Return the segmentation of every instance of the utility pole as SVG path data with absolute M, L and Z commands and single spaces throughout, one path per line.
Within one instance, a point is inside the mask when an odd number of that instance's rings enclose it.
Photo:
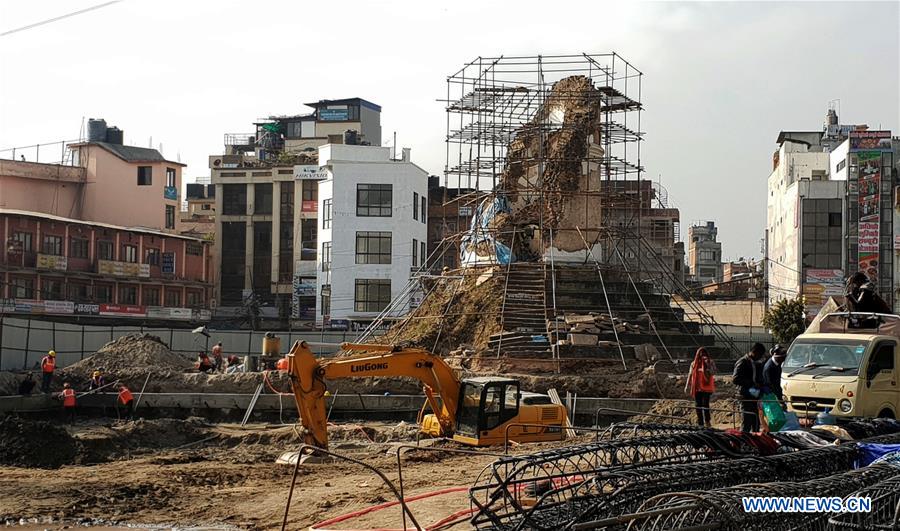
M 763 245 L 763 252 L 764 256 L 762 265 L 763 269 L 763 283 L 764 311 L 767 313 L 769 309 L 769 258 L 768 254 L 769 246 L 768 244 L 769 240 L 769 231 L 767 227 L 765 234 Z

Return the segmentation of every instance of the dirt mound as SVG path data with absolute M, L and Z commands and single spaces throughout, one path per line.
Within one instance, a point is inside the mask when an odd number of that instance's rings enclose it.
M 6 371 L 2 371 L 0 374 L 0 396 L 8 396 L 17 394 L 19 384 L 24 377 L 24 375 L 14 373 Z M 39 386 L 39 382 L 38 380 L 37 386 Z
M 351 441 L 360 440 L 378 443 L 414 441 L 419 430 L 418 424 L 402 422 L 392 426 L 376 425 L 369 423 L 361 425 L 349 424 L 335 424 L 328 427 L 329 439 L 333 441 Z
M 130 334 L 118 338 L 108 343 L 102 347 L 93 355 L 66 368 L 65 372 L 90 376 L 94 369 L 101 368 L 108 373 L 139 368 L 152 368 L 158 370 L 178 371 L 187 369 L 193 366 L 192 362 L 184 357 L 172 353 L 167 344 L 158 337 L 150 334 Z
M 0 419 L 0 464 L 25 467 L 48 468 L 56 468 L 72 462 L 75 457 L 77 450 L 76 442 L 63 428 L 46 421 L 30 421 L 8 416 Z
M 713 426 L 722 429 L 740 426 L 741 418 L 740 407 L 737 400 L 729 398 L 711 401 L 712 414 L 711 418 Z M 658 400 L 647 413 L 654 415 L 662 415 L 687 419 L 693 422 L 696 418 L 695 408 L 690 400 L 668 400 Z M 667 422 L 666 420 L 648 415 L 640 415 L 629 418 L 631 421 L 652 423 Z
M 685 398 L 684 386 L 687 377 L 677 375 L 661 373 L 651 366 L 645 368 L 625 381 L 625 385 L 618 386 L 610 392 L 609 397 L 634 398 Z

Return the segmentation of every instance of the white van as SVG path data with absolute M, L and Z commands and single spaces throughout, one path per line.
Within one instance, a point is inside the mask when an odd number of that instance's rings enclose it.
M 813 417 L 821 411 L 827 411 L 839 419 L 883 417 L 897 419 L 900 412 L 900 381 L 900 316 L 884 314 L 866 314 L 832 313 L 819 320 L 791 344 L 782 368 L 782 387 L 788 407 L 802 417 Z

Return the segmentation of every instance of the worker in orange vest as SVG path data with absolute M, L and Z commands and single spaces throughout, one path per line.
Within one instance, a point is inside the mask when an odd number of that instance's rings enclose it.
M 125 407 L 125 419 L 131 419 L 134 401 L 132 393 L 125 384 L 120 384 L 119 389 L 117 403 Z
M 62 392 L 59 394 L 63 402 L 64 418 L 72 422 L 75 422 L 76 412 L 76 395 L 75 391 L 68 382 L 64 383 Z
M 50 350 L 47 355 L 41 359 L 42 381 L 41 388 L 42 392 L 49 393 L 53 375 L 56 365 L 56 351 Z
M 285 358 L 280 358 L 276 363 L 276 369 L 280 371 L 288 371 L 289 369 L 289 362 L 287 357 L 283 357 Z

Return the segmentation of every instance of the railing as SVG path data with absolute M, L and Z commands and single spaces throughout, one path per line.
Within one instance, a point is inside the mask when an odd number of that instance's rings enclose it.
M 50 164 L 71 165 L 76 165 L 76 158 L 71 150 L 67 150 L 67 145 L 80 142 L 82 140 L 65 140 L 41 144 L 0 149 L 0 159 L 15 160 Z

